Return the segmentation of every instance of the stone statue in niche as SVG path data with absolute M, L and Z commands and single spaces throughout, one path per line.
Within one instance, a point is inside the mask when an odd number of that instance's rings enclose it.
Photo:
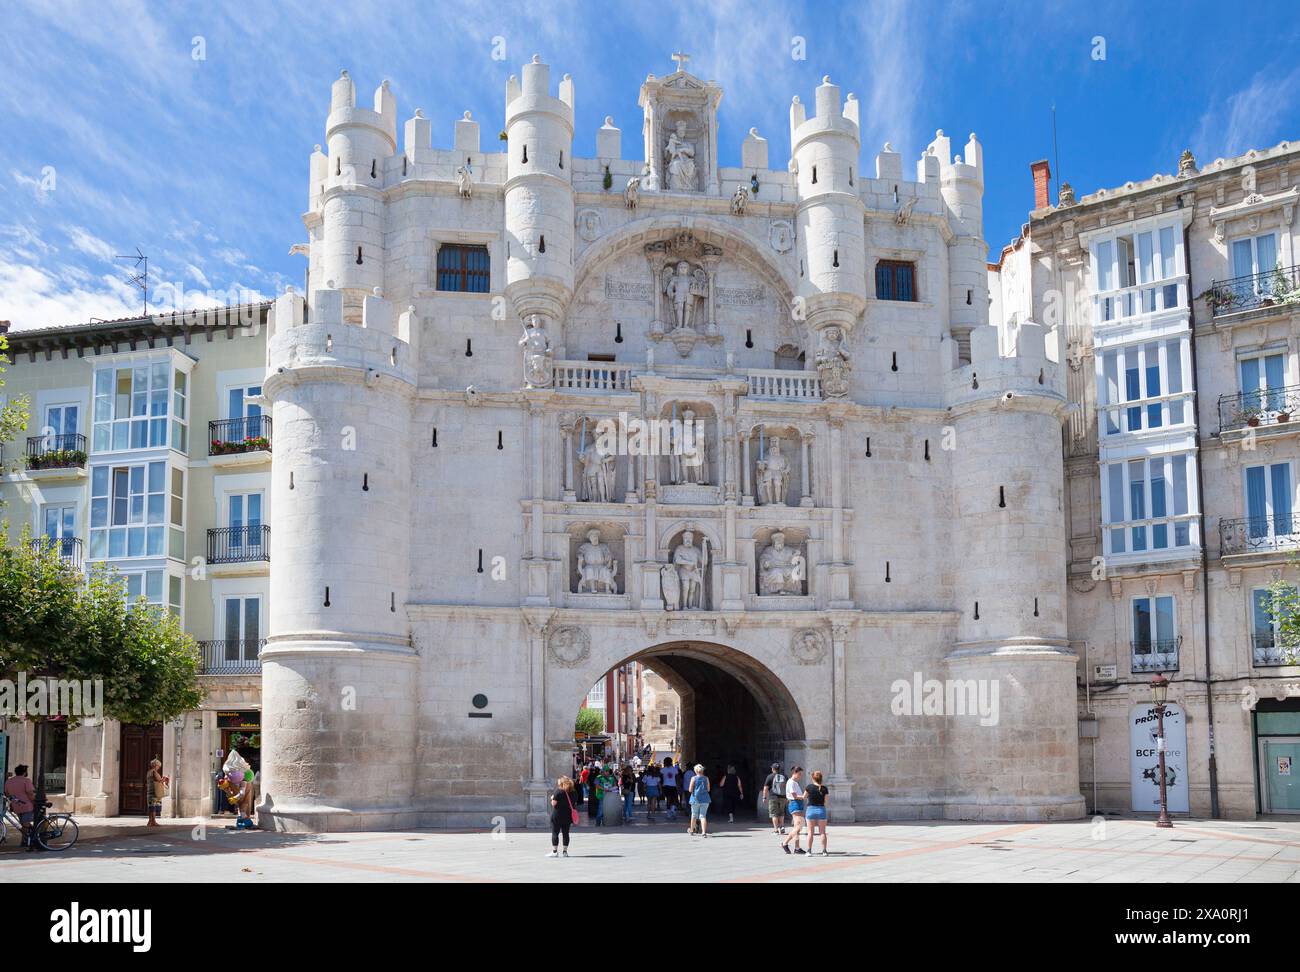
M 709 283 L 706 271 L 700 267 L 693 268 L 689 262 L 684 260 L 664 267 L 661 276 L 662 291 L 672 302 L 674 326 L 678 328 L 691 328 L 695 322 L 697 305 L 708 296 Z
M 472 194 L 472 179 L 473 175 L 471 165 L 467 164 L 456 167 L 456 178 L 459 195 L 463 198 L 471 198 Z
M 640 176 L 634 176 L 629 178 L 624 191 L 624 199 L 626 208 L 630 210 L 634 210 L 638 207 L 639 196 L 642 180 Z
M 760 505 L 786 505 L 790 470 L 790 464 L 782 452 L 780 436 L 774 436 L 769 447 L 757 462 L 757 473 L 758 501 Z
M 683 413 L 683 420 L 679 428 L 674 422 L 670 427 L 672 438 L 670 453 L 670 481 L 675 485 L 687 484 L 698 485 L 707 485 L 709 479 L 707 466 L 706 435 L 703 422 L 696 422 L 694 410 L 686 409 Z
M 524 323 L 524 333 L 518 343 L 523 349 L 525 380 L 527 387 L 532 388 L 550 387 L 553 375 L 553 353 L 542 317 L 535 314 L 529 316 Z
M 663 565 L 660 570 L 661 588 L 667 610 L 680 610 L 703 609 L 704 577 L 708 562 L 708 537 L 703 538 L 702 547 L 694 546 L 694 532 L 689 530 L 683 534 L 682 541 L 673 552 L 670 564 Z
M 840 327 L 832 325 L 822 329 L 819 348 L 816 354 L 816 365 L 821 384 L 823 397 L 829 398 L 846 396 L 849 389 L 849 379 L 852 369 L 851 358 L 845 346 L 843 332 Z
M 697 190 L 697 168 L 695 158 L 695 146 L 686 137 L 686 122 L 678 119 L 674 130 L 668 138 L 664 153 L 667 164 L 667 180 L 669 189 L 673 191 L 691 192 Z
M 806 575 L 806 559 L 798 547 L 786 547 L 784 534 L 778 531 L 772 535 L 770 544 L 760 553 L 758 583 L 760 596 L 790 596 L 803 594 L 803 582 Z
M 616 579 L 618 561 L 613 558 L 610 547 L 601 541 L 599 531 L 593 528 L 587 532 L 587 542 L 579 546 L 577 553 L 577 567 L 579 575 L 577 593 L 596 593 L 619 594 Z
M 612 453 L 604 453 L 593 445 L 579 452 L 578 460 L 582 470 L 583 492 L 582 500 L 593 502 L 613 502 L 616 456 Z

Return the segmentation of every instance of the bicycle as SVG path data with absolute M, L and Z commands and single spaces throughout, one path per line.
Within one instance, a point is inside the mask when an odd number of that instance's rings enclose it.
M 71 813 L 53 813 L 45 816 L 35 825 L 30 840 L 34 840 L 40 847 L 48 851 L 63 851 L 72 847 L 78 839 L 79 828 Z M 22 835 L 22 825 L 8 798 L 0 797 L 0 845 L 7 840 L 8 828 L 15 828 Z M 47 802 L 43 805 L 48 809 L 52 804 Z

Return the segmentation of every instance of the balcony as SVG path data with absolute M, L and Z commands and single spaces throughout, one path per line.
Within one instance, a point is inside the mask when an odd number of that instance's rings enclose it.
M 1145 673 L 1175 671 L 1179 668 L 1178 655 L 1181 642 L 1180 638 L 1154 641 L 1135 641 L 1131 643 L 1131 669 L 1133 673 Z
M 1300 267 L 1294 266 L 1285 269 L 1279 266 L 1272 270 L 1257 274 L 1241 276 L 1221 281 L 1212 281 L 1210 288 L 1201 294 L 1210 310 L 1211 316 L 1216 318 L 1232 314 L 1283 305 L 1300 306 Z
M 85 435 L 71 433 L 69 434 L 33 436 L 27 438 L 25 463 L 29 476 L 43 479 L 84 477 L 87 456 Z
M 271 452 L 272 434 L 272 420 L 269 414 L 209 421 L 209 448 L 208 453 L 209 457 L 236 456 Z
M 1278 644 L 1276 633 L 1270 631 L 1253 634 L 1252 647 L 1253 665 L 1257 667 L 1271 667 L 1300 664 L 1300 646 Z
M 210 528 L 207 532 L 207 564 L 212 565 L 235 564 L 255 562 L 269 562 L 269 524 L 220 528 Z
M 632 365 L 611 362 L 557 361 L 554 366 L 554 387 L 560 390 L 608 392 L 631 392 Z
M 47 550 L 54 550 L 62 561 L 78 569 L 82 568 L 83 558 L 83 547 L 82 540 L 77 537 L 56 537 L 41 536 L 33 538 L 29 541 L 32 547 L 38 551 Z
M 1300 384 L 1277 388 L 1230 394 L 1220 396 L 1218 404 L 1220 433 L 1240 430 L 1245 428 L 1270 427 L 1289 424 L 1294 416 L 1300 419 Z M 1300 421 L 1295 426 L 1300 429 Z
M 820 380 L 817 372 L 789 370 L 752 370 L 747 373 L 749 386 L 748 394 L 752 398 L 760 398 L 780 400 L 819 401 L 822 399 Z
M 1286 552 L 1300 548 L 1300 526 L 1295 517 L 1289 514 L 1278 514 L 1271 516 L 1220 520 L 1220 557 Z
M 202 675 L 255 675 L 261 672 L 260 652 L 265 645 L 265 639 L 260 640 L 218 640 L 198 642 L 202 655 Z

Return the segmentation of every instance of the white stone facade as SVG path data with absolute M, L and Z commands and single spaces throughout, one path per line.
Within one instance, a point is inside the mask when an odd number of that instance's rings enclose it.
M 1178 172 L 1145 180 L 1048 205 L 1044 190 L 1021 238 L 1005 249 L 990 279 L 998 289 L 1004 347 L 1014 345 L 1021 321 L 1045 321 L 1059 340 L 1072 410 L 1065 441 L 1066 512 L 1069 534 L 1069 631 L 1079 662 L 1082 785 L 1090 806 L 1106 812 L 1137 810 L 1131 777 L 1145 768 L 1130 740 L 1132 720 L 1149 706 L 1151 673 L 1161 671 L 1171 680 L 1170 697 L 1187 717 L 1182 797 L 1192 813 L 1240 818 L 1300 810 L 1270 789 L 1268 746 L 1300 743 L 1300 673 L 1255 602 L 1276 580 L 1295 583 L 1300 520 L 1293 523 L 1300 447 L 1295 420 L 1300 304 L 1296 219 L 1300 147 L 1286 142 L 1202 167 L 1185 153 Z
M 983 156 L 973 135 L 959 156 L 940 132 L 905 180 L 901 157 L 885 147 L 870 173 L 861 171 L 857 101 L 825 79 L 812 111 L 791 104 L 791 162 L 769 169 L 766 142 L 751 130 L 738 169 L 717 166 L 719 87 L 680 70 L 642 85 L 644 157 L 623 160 L 619 130 L 607 118 L 594 160 L 572 156 L 574 84 L 535 59 L 507 86 L 503 152 L 483 153 L 475 120 L 458 121 L 452 150 L 431 149 L 430 122 L 417 111 L 398 146 L 397 107 L 385 84 L 363 109 L 346 74 L 334 84 L 326 142 L 310 159 L 308 298 L 280 297 L 269 328 L 265 389 L 276 427 L 270 628 L 263 658 L 263 825 L 289 830 L 543 822 L 553 779 L 570 768 L 574 714 L 589 689 L 614 665 L 640 658 L 681 686 L 683 755 L 710 764 L 740 762 L 758 779 L 773 758 L 826 773 L 836 817 L 1036 819 L 1082 815 L 1067 597 L 1060 443 L 1066 404 L 1063 377 L 1035 324 L 1020 328 L 1015 356 L 1001 356 L 989 308 L 981 224 Z M 600 422 L 693 421 L 699 462 L 618 447 L 608 468 L 589 461 Z M 916 678 L 1000 686 L 998 715 L 904 713 L 894 684 Z M 473 261 L 486 280 L 439 273 L 451 259 Z

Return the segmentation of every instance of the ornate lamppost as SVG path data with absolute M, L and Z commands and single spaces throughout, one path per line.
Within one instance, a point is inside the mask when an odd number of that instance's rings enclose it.
M 1169 682 L 1165 675 L 1157 673 L 1151 680 L 1150 685 L 1152 701 L 1158 720 L 1158 736 L 1157 740 L 1160 801 L 1160 809 L 1156 824 L 1157 828 L 1172 828 L 1173 824 L 1168 812 L 1167 800 L 1166 757 L 1167 748 L 1163 722 Z

